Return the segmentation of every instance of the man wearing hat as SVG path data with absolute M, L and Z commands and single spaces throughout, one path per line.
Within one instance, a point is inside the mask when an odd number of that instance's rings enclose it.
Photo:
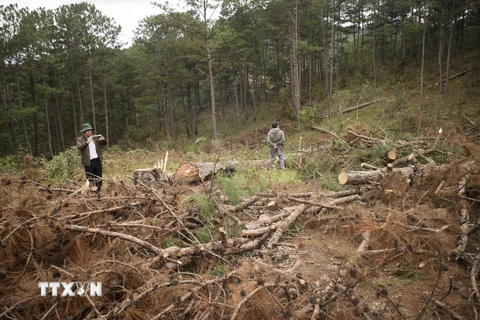
M 77 138 L 76 142 L 81 154 L 81 161 L 85 168 L 86 176 L 90 183 L 90 185 L 96 187 L 96 193 L 99 194 L 101 190 L 102 182 L 102 156 L 100 146 L 106 144 L 105 138 L 101 135 L 93 135 L 93 128 L 90 123 L 85 123 L 80 130 L 84 134 Z
M 267 143 L 269 147 L 270 151 L 270 165 L 274 165 L 274 160 L 278 155 L 280 162 L 280 166 L 282 170 L 285 170 L 283 150 L 284 148 L 285 136 L 283 131 L 278 127 L 278 122 L 274 122 L 267 136 Z

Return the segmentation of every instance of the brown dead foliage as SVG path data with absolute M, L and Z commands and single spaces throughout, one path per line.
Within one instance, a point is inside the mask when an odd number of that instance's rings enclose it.
M 79 191 L 81 186 L 71 185 L 55 188 L 27 179 L 3 178 L 0 190 L 0 318 L 15 319 L 322 319 L 450 319 L 453 311 L 466 319 L 472 319 L 480 304 L 473 288 L 471 270 L 476 264 L 478 237 L 478 163 L 467 171 L 453 164 L 442 170 L 433 170 L 424 176 L 411 178 L 388 173 L 380 183 L 351 190 L 358 195 L 349 205 L 342 202 L 346 194 L 305 190 L 301 193 L 266 193 L 245 201 L 242 207 L 230 206 L 215 185 L 188 186 L 173 184 L 134 185 L 123 181 L 106 181 L 101 197 Z M 104 284 L 101 297 L 64 297 L 40 296 L 39 281 L 98 282 Z M 206 216 L 193 203 L 184 203 L 183 198 L 211 189 L 216 209 L 212 216 Z M 242 237 L 233 229 L 249 226 L 261 231 L 257 237 Z M 267 250 L 267 245 L 272 235 L 282 227 L 282 241 Z M 285 224 L 300 205 L 307 208 L 292 224 Z M 201 232 L 212 235 L 209 243 L 199 243 Z M 448 309 L 437 306 L 434 301 L 442 301 Z

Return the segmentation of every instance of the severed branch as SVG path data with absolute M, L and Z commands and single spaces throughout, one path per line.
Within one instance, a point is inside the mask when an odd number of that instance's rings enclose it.
M 338 136 L 338 135 L 333 132 L 329 131 L 325 129 L 314 126 L 310 126 L 311 128 L 322 132 L 327 133 L 334 136 L 336 138 L 341 141 L 350 149 L 350 147 L 348 143 L 343 139 Z
M 348 132 L 358 138 L 362 138 L 361 139 L 376 143 L 379 143 L 384 145 L 386 144 L 386 140 L 382 139 L 375 138 L 359 134 L 356 133 L 351 130 L 348 130 Z
M 256 202 L 262 198 L 258 195 L 254 195 L 254 196 L 235 206 L 230 209 L 230 211 L 234 213 L 237 212 L 238 212 L 252 205 Z
M 451 252 L 455 255 L 455 259 L 458 260 L 465 252 L 468 243 L 469 221 L 469 213 L 465 202 L 461 202 L 460 217 L 460 222 L 462 233 L 459 240 L 457 247 Z
M 299 215 L 305 211 L 306 207 L 304 204 L 301 204 L 294 212 L 283 221 L 277 225 L 276 231 L 270 240 L 267 245 L 267 248 L 271 249 L 275 245 L 277 244 L 280 239 L 282 235 L 288 228 L 297 218 Z
M 450 308 L 449 306 L 442 302 L 432 297 L 431 300 L 434 304 L 447 312 L 451 315 L 453 319 L 460 320 L 465 320 L 465 318 L 460 315 Z
M 473 290 L 478 302 L 480 302 L 480 296 L 479 291 L 477 285 L 476 278 L 478 271 L 478 266 L 480 258 L 480 254 L 477 254 L 474 259 L 470 274 L 470 276 L 472 287 Z
M 334 209 L 343 210 L 343 207 L 338 207 L 338 206 L 320 203 L 315 202 L 313 201 L 303 200 L 291 197 L 289 197 L 286 199 L 293 201 L 305 204 L 309 204 L 309 205 L 318 207 L 330 209 Z
M 113 212 L 122 209 L 126 209 L 126 208 L 139 206 L 142 203 L 138 202 L 135 202 L 131 204 L 127 203 L 121 206 L 119 206 L 108 208 L 84 212 L 71 215 L 62 217 L 62 220 L 67 220 L 71 218 L 72 220 L 70 221 L 77 221 L 82 219 L 87 218 L 92 215 L 100 213 L 104 213 Z
M 365 252 L 368 247 L 369 242 L 371 234 L 370 232 L 364 232 L 363 235 L 364 238 L 362 242 L 357 249 L 357 252 Z
M 74 225 L 64 225 L 64 229 L 80 232 L 97 233 L 106 236 L 119 238 L 137 244 L 151 252 L 159 255 L 163 255 L 166 251 L 153 245 L 150 243 L 138 238 L 131 235 L 127 235 L 119 232 L 108 231 L 103 229 L 86 227 L 82 226 Z

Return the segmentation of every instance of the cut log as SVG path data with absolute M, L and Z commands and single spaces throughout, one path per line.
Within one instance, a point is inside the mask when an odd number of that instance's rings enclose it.
M 385 173 L 385 169 L 380 169 L 373 171 L 343 171 L 338 175 L 338 180 L 341 185 L 345 185 L 347 184 L 351 185 L 364 184 L 368 184 L 376 181 L 380 181 L 384 177 Z
M 185 163 L 178 168 L 174 176 L 176 181 L 187 184 L 189 183 L 198 182 L 204 181 L 209 179 L 215 174 L 219 172 L 225 172 L 230 173 L 236 170 L 237 161 L 223 162 L 197 162 Z
M 372 171 L 343 171 L 339 174 L 338 179 L 339 183 L 343 185 L 347 185 L 369 184 L 381 181 L 385 177 L 387 173 L 398 173 L 407 178 L 411 176 L 415 172 L 416 175 L 423 175 L 426 171 L 431 169 L 438 170 L 445 167 L 445 166 L 420 165 L 416 167 L 392 168 L 391 171 L 387 168 L 383 168 L 378 170 Z
M 449 77 L 448 80 L 451 80 L 467 74 L 467 73 L 472 71 L 478 68 L 473 68 L 468 70 L 467 70 L 456 74 Z M 447 79 L 445 77 L 443 80 L 442 78 L 442 83 L 446 82 Z M 439 86 L 440 82 L 438 82 L 437 81 L 436 86 Z
M 391 161 L 392 161 L 396 160 L 397 156 L 397 152 L 396 149 L 392 149 L 387 152 L 387 159 Z
M 325 118 L 336 114 L 343 113 L 341 114 L 345 113 L 359 109 L 370 105 L 375 104 L 382 101 L 383 100 L 376 100 L 374 101 L 368 102 L 351 107 L 345 109 L 340 111 L 326 113 L 319 116 L 320 119 Z
M 363 168 L 375 170 L 378 170 L 379 168 L 367 163 L 362 163 L 361 166 Z

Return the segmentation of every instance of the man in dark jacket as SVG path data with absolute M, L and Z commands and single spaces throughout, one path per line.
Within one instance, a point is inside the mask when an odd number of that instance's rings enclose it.
M 285 138 L 284 132 L 278 127 L 278 122 L 274 122 L 272 125 L 272 129 L 269 132 L 267 136 L 267 142 L 270 149 L 270 161 L 271 165 L 273 165 L 275 157 L 278 156 L 280 161 L 280 166 L 282 170 L 285 170 L 284 162 L 284 158 L 283 154 Z
M 81 152 L 81 161 L 85 168 L 86 176 L 90 183 L 90 185 L 96 187 L 96 193 L 99 194 L 101 190 L 102 182 L 102 155 L 100 145 L 105 145 L 107 140 L 101 135 L 93 135 L 93 128 L 90 123 L 86 123 L 81 127 L 82 136 L 78 137 L 76 141 L 78 150 Z

